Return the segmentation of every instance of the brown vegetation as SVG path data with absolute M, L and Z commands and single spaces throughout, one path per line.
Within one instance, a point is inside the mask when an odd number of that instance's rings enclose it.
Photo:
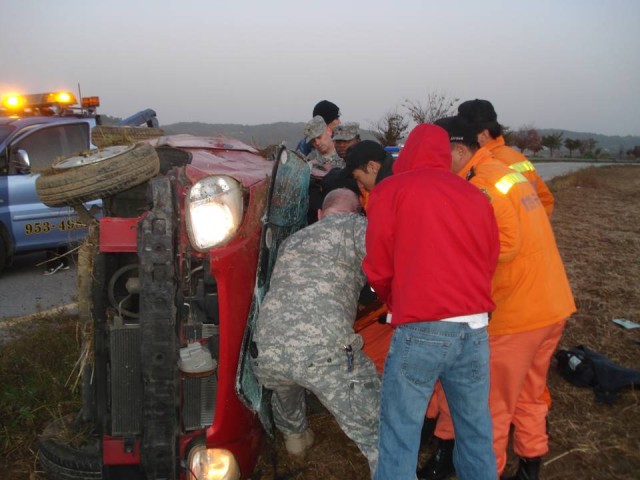
M 103 148 L 118 145 L 129 145 L 149 138 L 158 137 L 164 135 L 164 131 L 160 128 L 140 127 L 101 126 L 97 126 L 92 129 L 91 136 L 91 142 L 99 148 Z

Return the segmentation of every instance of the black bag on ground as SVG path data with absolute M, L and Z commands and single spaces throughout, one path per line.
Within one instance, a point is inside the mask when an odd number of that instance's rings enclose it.
M 557 361 L 557 368 L 561 376 L 574 385 L 581 387 L 593 387 L 597 400 L 609 404 L 613 404 L 619 391 L 627 387 L 640 386 L 640 371 L 627 368 L 616 364 L 604 356 L 581 345 L 572 349 L 566 350 L 559 350 L 554 354 Z

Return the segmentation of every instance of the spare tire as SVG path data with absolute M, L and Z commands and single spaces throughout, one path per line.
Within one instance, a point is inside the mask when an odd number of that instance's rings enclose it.
M 106 198 L 144 182 L 158 174 L 160 166 L 159 158 L 152 146 L 147 144 L 139 144 L 134 146 L 115 146 L 87 152 L 55 161 L 50 170 L 42 173 L 36 181 L 36 190 L 42 202 L 49 207 L 74 206 L 92 200 Z
M 40 438 L 38 456 L 41 466 L 49 480 L 102 480 L 102 458 L 100 450 L 98 437 L 84 436 L 84 442 L 75 447 L 72 443 L 78 443 L 77 439 L 84 434 L 74 429 L 71 417 L 63 417 L 55 420 L 47 426 Z M 71 442 L 70 438 L 74 438 L 75 442 Z

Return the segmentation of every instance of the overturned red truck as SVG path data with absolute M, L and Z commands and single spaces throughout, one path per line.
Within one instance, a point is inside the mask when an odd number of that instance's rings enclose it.
M 153 138 L 133 146 L 118 146 L 79 154 L 56 162 L 38 179 L 38 195 L 49 206 L 72 205 L 89 228 L 89 235 L 80 252 L 78 264 L 79 311 L 84 329 L 82 408 L 78 414 L 54 420 L 40 438 L 39 461 L 50 479 L 236 479 L 248 476 L 254 468 L 265 432 L 270 426 L 268 399 L 245 363 L 246 345 L 281 241 L 306 223 L 310 167 L 299 155 L 281 146 L 267 158 L 248 145 L 225 138 L 204 138 L 181 135 Z M 103 198 L 103 216 L 97 221 L 83 208 L 83 201 Z M 74 431 L 73 442 L 65 435 Z

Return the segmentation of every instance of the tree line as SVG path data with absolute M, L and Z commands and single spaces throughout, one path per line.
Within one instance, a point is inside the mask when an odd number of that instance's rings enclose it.
M 400 106 L 384 114 L 379 120 L 370 123 L 370 128 L 377 141 L 385 146 L 397 146 L 407 134 L 411 124 L 432 123 L 440 118 L 454 115 L 458 112 L 456 106 L 460 99 L 448 96 L 446 93 L 438 92 L 427 93 L 426 100 L 405 99 Z M 506 143 L 517 148 L 524 153 L 528 151 L 536 155 L 544 148 L 548 149 L 550 158 L 563 147 L 569 151 L 569 158 L 573 158 L 574 151 L 579 153 L 581 158 L 597 159 L 611 157 L 612 153 L 597 146 L 598 142 L 592 138 L 583 139 L 571 138 L 564 138 L 564 131 L 541 136 L 536 129 L 529 125 L 524 125 L 515 131 L 504 125 L 504 135 Z M 621 146 L 616 156 L 620 159 L 625 158 L 640 158 L 640 146 L 636 146 L 625 151 Z

